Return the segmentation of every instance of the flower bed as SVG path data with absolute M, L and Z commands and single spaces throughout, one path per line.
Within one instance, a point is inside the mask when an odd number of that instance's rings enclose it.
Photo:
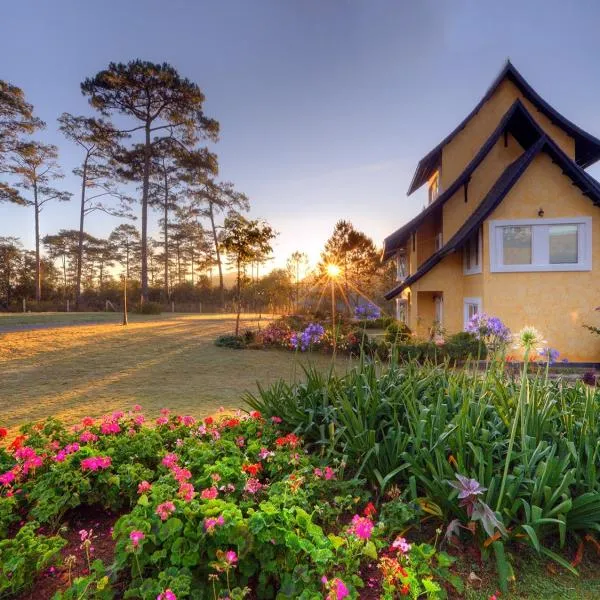
M 18 597 L 31 585 L 44 594 L 29 597 L 63 600 L 126 598 L 169 600 L 212 598 L 393 598 L 403 595 L 445 598 L 447 589 L 461 588 L 461 580 L 449 570 L 453 559 L 433 545 L 409 543 L 399 534 L 418 518 L 419 509 L 395 493 L 376 508 L 365 482 L 348 476 L 343 459 L 326 460 L 324 453 L 308 454 L 297 434 L 289 432 L 277 414 L 266 420 L 257 412 L 206 418 L 200 422 L 189 416 L 172 416 L 166 409 L 149 429 L 138 406 L 127 413 L 118 412 L 98 420 L 88 418 L 70 430 L 54 419 L 26 428 L 0 451 L 0 569 L 0 596 Z

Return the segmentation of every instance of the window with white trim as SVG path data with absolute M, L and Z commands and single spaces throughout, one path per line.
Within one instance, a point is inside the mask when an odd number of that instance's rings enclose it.
M 463 248 L 463 261 L 464 273 L 468 275 L 473 274 L 481 273 L 482 269 L 482 242 L 481 229 L 477 229 L 479 230 L 468 239 Z
M 464 297 L 464 328 L 466 329 L 468 323 L 473 316 L 482 312 L 482 299 L 479 297 Z
M 490 272 L 569 271 L 589 271 L 592 267 L 592 217 L 577 217 L 573 218 L 496 221 L 490 221 Z

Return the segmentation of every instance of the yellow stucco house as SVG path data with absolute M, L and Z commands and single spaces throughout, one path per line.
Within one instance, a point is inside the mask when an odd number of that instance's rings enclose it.
M 473 314 L 482 312 L 499 317 L 514 332 L 529 324 L 541 330 L 549 345 L 571 362 L 600 362 L 600 337 L 590 334 L 582 324 L 599 324 L 600 286 L 600 184 L 583 170 L 600 159 L 600 140 L 573 124 L 542 99 L 509 61 L 472 112 L 441 143 L 420 160 L 407 194 L 427 184 L 429 203 L 419 215 L 384 239 L 384 259 L 396 259 L 398 284 L 385 297 L 396 300 L 397 312 L 417 335 L 426 335 L 436 322 L 448 333 L 460 332 Z

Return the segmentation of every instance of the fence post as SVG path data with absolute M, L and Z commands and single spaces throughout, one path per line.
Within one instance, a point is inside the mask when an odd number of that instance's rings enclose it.
M 176 312 L 175 311 L 175 305 L 174 301 L 171 301 L 171 305 L 172 313 Z
M 199 313 L 202 313 L 202 302 L 199 302 L 198 305 L 198 309 Z
M 23 313 L 27 312 L 26 311 L 26 300 L 24 297 L 22 300 Z
M 66 309 L 67 313 L 70 312 L 70 301 L 68 298 L 66 301 Z

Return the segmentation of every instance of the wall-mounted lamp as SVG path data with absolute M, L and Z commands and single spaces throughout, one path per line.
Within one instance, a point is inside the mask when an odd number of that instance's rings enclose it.
M 543 216 L 544 218 L 544 209 L 540 207 L 540 209 L 538 211 L 538 217 L 542 218 Z

